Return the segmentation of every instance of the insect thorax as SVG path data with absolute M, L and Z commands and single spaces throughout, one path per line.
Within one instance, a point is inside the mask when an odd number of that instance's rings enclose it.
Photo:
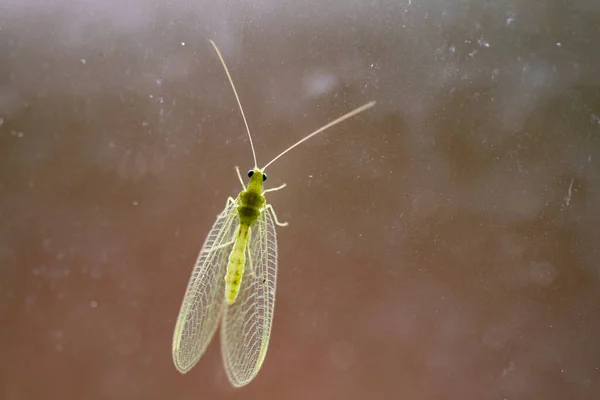
M 257 219 L 260 214 L 260 210 L 265 203 L 265 199 L 263 195 L 259 192 L 251 190 L 246 190 L 241 192 L 239 196 L 240 200 L 240 204 L 238 207 L 238 214 L 240 219 L 240 223 L 244 223 L 249 225 L 253 225 Z

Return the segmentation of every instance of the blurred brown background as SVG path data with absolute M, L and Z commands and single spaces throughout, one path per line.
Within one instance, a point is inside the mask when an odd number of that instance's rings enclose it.
M 600 272 L 598 243 L 600 215 L 600 8 L 598 1 L 345 1 L 150 1 L 0 0 L 0 399 L 600 399 Z M 270 347 L 263 369 L 249 387 L 234 391 L 224 375 L 217 339 L 189 375 L 179 376 L 170 360 L 172 330 L 191 269 L 204 237 L 228 196 L 240 191 L 233 167 L 252 168 L 252 158 L 236 102 L 208 38 L 219 44 L 239 90 L 262 165 L 291 143 L 352 108 L 375 99 L 378 106 L 298 148 L 269 168 L 270 187 L 286 182 L 289 188 L 268 197 L 290 227 L 279 230 L 280 268 L 276 310 Z

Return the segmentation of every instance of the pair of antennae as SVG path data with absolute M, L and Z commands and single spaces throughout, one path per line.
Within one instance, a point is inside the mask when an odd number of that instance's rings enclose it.
M 374 106 L 376 104 L 375 100 L 357 108 L 334 120 L 313 132 L 289 147 L 265 165 L 261 170 L 263 171 L 275 161 L 288 152 L 302 143 L 331 127 L 340 123 L 345 120 L 354 116 Z M 254 168 L 258 168 L 255 150 L 249 128 L 241 103 L 234 84 L 228 69 L 219 49 L 213 41 L 209 39 L 215 50 L 223 66 L 234 93 L 245 124 L 251 147 L 255 165 Z

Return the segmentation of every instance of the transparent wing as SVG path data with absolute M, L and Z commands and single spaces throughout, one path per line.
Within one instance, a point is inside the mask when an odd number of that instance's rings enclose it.
M 172 352 L 175 367 L 182 373 L 189 371 L 197 362 L 205 351 L 217 328 L 224 305 L 224 290 L 227 259 L 232 247 L 226 244 L 232 240 L 239 223 L 236 209 L 238 202 L 229 198 L 226 207 L 218 217 L 208 235 L 200 252 L 190 278 L 175 327 Z
M 273 218 L 269 209 L 265 209 L 261 214 L 255 225 L 251 228 L 249 244 L 247 250 L 247 266 L 242 279 L 239 295 L 235 303 L 226 308 L 221 329 L 222 354 L 227 375 L 232 385 L 238 387 L 246 385 L 255 377 L 262 365 L 266 354 L 270 336 L 275 302 L 275 298 L 277 267 L 277 251 L 276 232 Z

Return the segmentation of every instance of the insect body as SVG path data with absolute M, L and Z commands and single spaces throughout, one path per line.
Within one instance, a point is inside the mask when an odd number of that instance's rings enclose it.
M 267 175 L 262 173 L 258 169 L 249 171 L 250 182 L 248 188 L 239 194 L 240 204 L 237 209 L 239 220 L 239 226 L 235 236 L 235 240 L 231 254 L 230 253 L 227 269 L 225 294 L 228 304 L 232 305 L 236 300 L 243 275 L 246 261 L 246 250 L 251 227 L 255 224 L 261 212 L 261 209 L 265 203 L 265 199 L 261 192 L 262 192 L 263 183 Z
M 262 168 L 258 168 L 252 139 L 241 104 L 229 72 L 217 46 L 211 41 L 225 70 L 237 101 L 247 130 L 255 165 L 248 173 L 249 182 L 246 188 L 237 166 L 236 170 L 243 189 L 236 198 L 228 198 L 225 208 L 218 216 L 201 249 L 187 287 L 174 330 L 172 353 L 175 366 L 181 373 L 186 373 L 196 364 L 206 349 L 221 322 L 221 341 L 222 355 L 227 376 L 233 386 L 240 387 L 249 383 L 257 374 L 263 363 L 268 347 L 274 309 L 277 268 L 277 245 L 275 225 L 284 226 L 288 224 L 279 222 L 271 205 L 266 202 L 265 194 L 282 189 L 285 185 L 265 190 L 262 185 L 267 179 L 266 168 L 283 155 L 301 143 L 329 128 L 375 105 L 375 101 L 368 103 L 338 118 L 305 137 L 281 153 Z

